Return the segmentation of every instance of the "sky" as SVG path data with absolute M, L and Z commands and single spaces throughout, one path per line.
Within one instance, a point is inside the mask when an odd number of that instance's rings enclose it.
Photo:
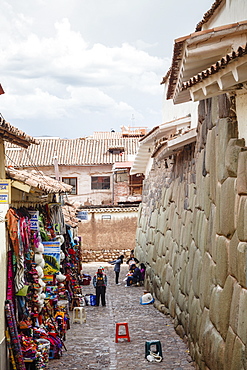
M 201 21 L 205 12 L 211 8 L 213 0 L 57 0 L 1 0 L 0 22 L 1 26 L 0 49 L 0 82 L 5 92 L 0 98 L 0 113 L 7 122 L 33 137 L 50 136 L 64 138 L 74 138 L 90 136 L 96 131 L 121 131 L 121 126 L 152 128 L 162 123 L 162 105 L 163 87 L 160 83 L 170 67 L 173 49 L 174 39 L 194 32 L 197 23 Z

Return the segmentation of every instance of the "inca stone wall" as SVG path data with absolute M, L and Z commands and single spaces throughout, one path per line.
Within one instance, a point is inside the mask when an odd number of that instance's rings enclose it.
M 81 260 L 83 263 L 90 262 L 107 262 L 115 260 L 121 255 L 124 255 L 125 259 L 129 259 L 131 251 L 130 249 L 118 250 L 117 249 L 111 250 L 85 250 L 83 249 L 81 253 Z
M 137 233 L 136 257 L 147 264 L 147 277 L 146 286 L 156 297 L 156 306 L 165 313 L 169 313 L 174 319 L 176 330 L 188 343 L 191 354 L 200 369 L 214 369 L 234 370 L 247 369 L 246 349 L 247 335 L 247 276 L 246 272 L 247 260 L 247 154 L 244 141 L 238 139 L 238 129 L 235 114 L 235 96 L 222 95 L 199 103 L 198 135 L 196 143 L 187 147 L 173 157 L 167 158 L 160 156 L 156 158 L 151 172 L 144 184 L 143 202 L 139 210 Z

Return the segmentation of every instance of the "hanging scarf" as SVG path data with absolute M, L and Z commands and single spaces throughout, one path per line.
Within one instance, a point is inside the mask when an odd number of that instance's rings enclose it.
M 13 265 L 12 256 L 13 251 L 8 251 L 7 254 L 7 292 L 6 294 L 7 300 L 14 302 L 14 283 L 13 285 L 14 279 Z
M 15 315 L 12 301 L 8 300 L 7 300 L 5 304 L 5 311 L 7 323 L 9 329 L 11 341 L 11 345 L 16 364 L 18 370 L 26 370 L 26 367 L 24 361 L 21 347 L 19 338 L 18 333 Z
M 19 253 L 19 246 L 18 227 L 18 221 L 19 217 L 18 216 L 13 208 L 9 208 L 6 215 L 7 223 L 10 239 L 11 239 L 13 248 L 16 255 L 17 257 Z

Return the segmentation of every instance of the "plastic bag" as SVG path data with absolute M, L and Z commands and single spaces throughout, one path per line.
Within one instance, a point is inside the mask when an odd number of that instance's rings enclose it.
M 90 297 L 90 304 L 91 306 L 95 306 L 96 304 L 96 295 L 91 294 Z

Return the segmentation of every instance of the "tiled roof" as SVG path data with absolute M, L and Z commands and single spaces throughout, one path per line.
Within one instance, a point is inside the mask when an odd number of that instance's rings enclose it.
M 6 169 L 6 173 L 7 177 L 24 183 L 30 186 L 41 190 L 48 194 L 50 193 L 53 194 L 68 192 L 70 193 L 73 187 L 69 185 L 45 175 L 39 171 L 34 171 L 18 170 L 10 167 Z
M 133 163 L 134 162 L 127 161 L 129 162 L 116 162 L 114 165 L 114 169 L 120 169 L 127 168 L 131 168 L 131 167 Z
M 128 161 L 128 156 L 136 154 L 139 138 L 102 139 L 94 139 L 90 138 L 78 139 L 53 139 L 40 139 L 40 146 L 32 145 L 25 150 L 13 150 L 14 146 L 7 143 L 6 148 L 7 165 L 18 167 L 53 166 L 54 162 L 54 157 L 57 157 L 58 165 L 88 165 L 111 164 L 118 162 L 123 162 Z M 123 152 L 118 154 L 110 153 L 109 148 L 124 148 Z
M 201 31 L 203 24 L 207 23 L 213 15 L 216 10 L 221 4 L 225 0 L 215 0 L 215 1 L 212 5 L 210 9 L 203 15 L 203 19 L 197 24 L 195 31 Z
M 63 207 L 62 205 L 62 210 L 66 224 L 72 227 L 77 227 L 80 221 L 76 216 L 79 211 L 79 209 L 75 206 L 65 201 L 65 205 Z
M 39 144 L 38 140 L 37 140 L 30 136 L 26 134 L 22 131 L 11 125 L 7 122 L 1 117 L 0 118 L 0 138 L 1 138 L 5 141 L 15 144 L 22 147 L 26 148 L 31 144 Z
M 245 47 L 240 46 L 237 51 L 233 51 L 233 52 L 228 54 L 219 61 L 218 61 L 205 70 L 192 77 L 189 81 L 185 82 L 182 86 L 182 90 L 184 90 L 195 85 L 205 79 L 225 68 L 228 64 L 237 58 L 247 55 L 247 45 L 246 43 Z
M 187 74 L 192 72 L 194 69 L 194 73 L 189 76 L 188 79 L 199 73 L 207 68 L 211 68 L 212 65 L 216 63 L 218 59 L 214 59 L 217 54 L 219 59 L 221 52 L 225 51 L 222 57 L 225 55 L 227 48 L 232 47 L 233 40 L 231 35 L 246 33 L 247 27 L 247 21 L 243 21 L 235 23 L 221 26 L 210 29 L 199 31 L 183 37 L 176 39 L 174 44 L 172 64 L 170 74 L 168 77 L 167 99 L 172 99 L 176 93 L 176 89 L 179 88 L 178 83 L 183 82 L 180 75 L 184 75 L 186 69 Z M 219 44 L 219 48 L 210 52 L 210 48 L 208 47 L 207 57 L 199 57 L 200 49 L 201 46 L 211 43 L 214 44 L 214 39 L 219 41 L 220 37 L 224 38 L 229 41 L 223 45 Z M 184 62 L 184 54 L 186 48 L 192 49 L 193 45 L 194 51 L 198 49 L 198 63 L 194 63 L 193 58 L 191 61 L 189 56 L 186 57 Z M 181 69 L 182 62 L 184 68 Z M 190 61 L 192 65 L 189 65 Z M 185 63 L 187 67 L 185 68 Z

